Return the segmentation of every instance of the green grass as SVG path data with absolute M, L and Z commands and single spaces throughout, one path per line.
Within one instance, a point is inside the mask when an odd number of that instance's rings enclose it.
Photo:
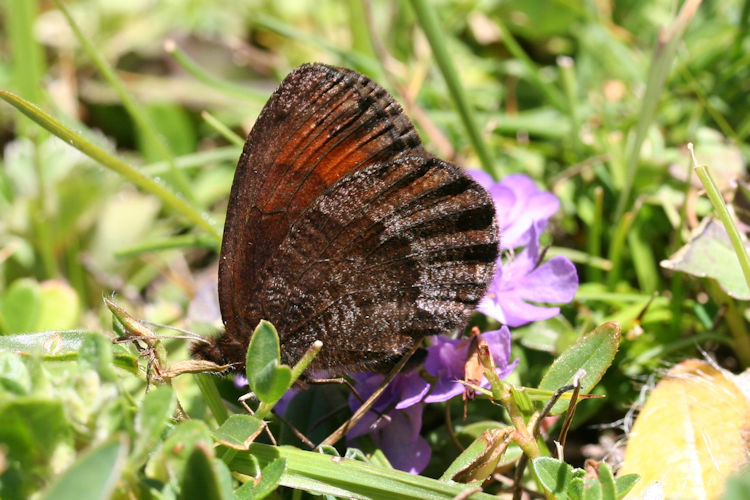
M 454 484 L 441 493 L 438 479 L 460 453 L 453 436 L 466 446 L 489 426 L 505 421 L 501 411 L 483 399 L 470 404 L 468 422 L 461 422 L 461 402 L 428 406 L 422 429 L 434 452 L 423 477 L 389 476 L 365 463 L 381 460 L 372 443 L 357 443 L 368 456 L 344 471 L 333 470 L 330 459 L 272 446 L 262 433 L 255 453 L 213 450 L 217 425 L 226 418 L 218 397 L 230 402 L 229 413 L 242 413 L 232 382 L 207 375 L 146 380 L 148 359 L 172 364 L 189 358 L 185 339 L 157 341 L 158 356 L 101 340 L 121 330 L 101 300 L 109 296 L 136 318 L 209 335 L 220 323 L 198 316 L 201 289 L 215 279 L 221 227 L 239 147 L 273 88 L 296 65 L 317 60 L 362 71 L 389 90 L 412 117 L 429 152 L 449 151 L 449 161 L 500 176 L 525 172 L 562 203 L 543 238 L 552 255 L 567 255 L 576 263 L 581 284 L 577 298 L 555 320 L 514 330 L 513 354 L 521 360 L 510 382 L 536 388 L 550 364 L 582 335 L 611 320 L 621 323 L 622 337 L 617 356 L 595 390 L 607 398 L 582 401 L 573 422 L 574 446 L 598 443 L 592 427 L 617 421 L 638 398 L 643 382 L 666 366 L 707 352 L 735 372 L 750 365 L 747 312 L 749 264 L 735 219 L 749 223 L 732 181 L 743 176 L 750 125 L 749 2 L 580 2 L 512 1 L 493 3 L 450 1 L 371 2 L 323 0 L 294 2 L 139 2 L 7 0 L 0 12 L 0 143 L 4 152 L 0 170 L 0 342 L 0 413 L 10 427 L 0 432 L 1 498 L 62 491 L 85 476 L 68 478 L 99 456 L 116 482 L 115 488 L 100 475 L 99 497 L 155 494 L 192 484 L 191 472 L 206 475 L 221 499 L 263 468 L 284 485 L 342 496 L 361 478 L 365 495 L 387 491 L 450 498 L 463 489 Z M 732 236 L 708 252 L 667 267 L 661 264 L 686 244 L 696 245 L 690 230 L 715 211 Z M 125 460 L 123 450 L 139 440 L 139 422 L 148 417 L 157 423 L 150 454 Z M 345 392 L 330 387 L 318 390 L 332 403 L 311 400 L 303 427 L 345 402 Z M 61 331 L 59 352 L 52 335 L 27 337 L 51 342 L 15 355 L 21 334 Z M 144 405 L 145 385 L 171 385 L 149 414 Z M 714 179 L 694 176 L 687 142 Z M 308 431 L 315 437 L 343 422 L 339 412 Z M 269 427 L 285 444 L 297 442 L 275 418 Z M 722 251 L 713 279 L 696 269 Z M 182 452 L 168 453 L 176 433 L 187 444 Z M 193 420 L 177 424 L 173 401 Z M 32 429 L 46 424 L 49 430 L 34 438 Z M 159 335 L 180 335 L 156 326 Z M 273 494 L 290 498 L 288 489 Z

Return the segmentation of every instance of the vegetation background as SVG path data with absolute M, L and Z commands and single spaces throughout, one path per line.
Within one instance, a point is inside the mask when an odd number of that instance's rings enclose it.
M 172 470 L 166 450 L 156 459 L 147 452 L 166 449 L 163 433 L 175 403 L 171 390 L 153 398 L 160 411 L 143 410 L 146 362 L 129 346 L 101 344 L 86 332 L 113 334 L 112 318 L 101 297 L 110 297 L 137 318 L 207 334 L 218 326 L 210 295 L 216 279 L 217 242 L 240 145 L 272 90 L 293 67 L 312 60 L 349 67 L 368 75 L 389 90 L 412 117 L 428 150 L 465 167 L 486 169 L 496 177 L 523 172 L 560 198 L 561 207 L 543 238 L 548 256 L 564 254 L 576 263 L 581 283 L 576 299 L 555 319 L 513 330 L 513 354 L 522 360 L 510 381 L 534 388 L 556 355 L 604 321 L 619 321 L 623 334 L 619 354 L 596 391 L 607 396 L 579 406 L 565 459 L 579 467 L 585 458 L 619 460 L 632 409 L 665 368 L 685 359 L 708 354 L 734 373 L 750 364 L 746 289 L 725 283 L 740 276 L 733 254 L 709 248 L 718 281 L 678 259 L 660 266 L 691 239 L 691 232 L 712 209 L 693 173 L 686 143 L 694 143 L 698 161 L 709 165 L 721 190 L 730 200 L 744 171 L 750 133 L 750 2 L 590 1 L 540 0 L 343 1 L 77 0 L 63 3 L 91 47 L 86 48 L 54 1 L 4 0 L 0 9 L 0 86 L 35 104 L 93 144 L 159 182 L 156 187 L 138 183 L 128 171 L 112 171 L 49 133 L 4 102 L 0 104 L 0 334 L 0 367 L 0 497 L 12 500 L 60 486 L 56 478 L 90 448 L 117 465 L 118 496 L 169 496 L 153 477 L 186 492 L 180 465 Z M 459 452 L 446 432 L 445 405 L 433 405 L 422 426 L 434 452 L 425 476 L 438 478 Z M 188 430 L 201 437 L 215 421 L 199 388 L 200 378 L 185 375 L 171 381 L 186 414 L 207 426 Z M 448 405 L 460 442 L 469 443 L 499 414 L 487 401 L 478 401 L 464 424 L 460 402 Z M 179 201 L 217 221 L 213 228 L 160 201 L 159 184 L 183 193 Z M 185 340 L 175 338 L 160 346 L 171 363 L 188 358 Z M 35 332 L 73 330 L 34 355 Z M 223 396 L 233 402 L 241 392 L 228 380 L 216 381 Z M 309 423 L 330 410 L 311 395 Z M 10 352 L 19 349 L 19 333 L 28 333 L 24 360 Z M 331 405 L 346 398 L 338 388 L 325 387 Z M 461 82 L 466 107 L 450 88 L 451 77 Z M 338 422 L 335 417 L 312 432 L 321 434 Z M 77 337 L 77 344 L 56 345 Z

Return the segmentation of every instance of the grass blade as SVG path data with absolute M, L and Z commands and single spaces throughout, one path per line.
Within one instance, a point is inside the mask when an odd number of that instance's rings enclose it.
M 156 196 L 166 205 L 209 233 L 215 239 L 217 250 L 221 240 L 221 235 L 214 221 L 206 214 L 201 214 L 183 199 L 167 188 L 121 160 L 107 153 L 68 128 L 33 104 L 9 92 L 0 90 L 0 97 L 44 128 L 109 169 L 121 175 L 142 189 Z
M 428 40 L 439 68 L 446 82 L 451 96 L 457 107 L 462 121 L 467 131 L 470 140 L 477 154 L 483 169 L 496 177 L 500 176 L 491 154 L 483 139 L 473 111 L 463 88 L 444 41 L 445 37 L 440 29 L 439 24 L 431 3 L 425 0 L 411 0 L 411 4 L 417 16 L 419 22 Z

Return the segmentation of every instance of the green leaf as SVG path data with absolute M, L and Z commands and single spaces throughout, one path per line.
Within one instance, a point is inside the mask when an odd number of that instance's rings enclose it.
M 27 355 L 41 354 L 43 358 L 60 360 L 69 359 L 76 359 L 82 343 L 87 336 L 98 333 L 87 331 L 75 330 L 60 332 L 42 332 L 14 335 L 0 336 L 0 349 L 12 351 Z
M 195 132 L 195 127 L 188 114 L 184 108 L 171 103 L 152 103 L 145 111 L 159 133 L 160 139 L 168 143 L 169 150 L 176 155 L 187 154 L 196 151 Z M 154 130 L 146 130 L 142 127 L 136 127 L 139 148 L 148 162 L 163 160 L 163 151 L 145 136 Z
M 640 479 L 640 476 L 637 474 L 628 474 L 623 476 L 616 478 L 615 482 L 617 495 L 616 495 L 618 499 L 622 499 L 633 487 Z
M 249 446 L 263 429 L 264 423 L 259 419 L 250 415 L 238 415 L 232 415 L 217 429 L 213 433 L 216 440 L 220 443 L 231 448 L 239 450 L 247 450 Z
M 57 443 L 71 438 L 71 430 L 61 402 L 34 397 L 17 397 L 0 406 L 0 442 L 8 446 L 10 457 L 28 465 L 46 463 L 49 459 L 50 450 L 54 448 Z
M 260 479 L 256 485 L 254 481 L 250 481 L 244 484 L 234 492 L 237 500 L 261 500 L 277 489 L 280 483 L 282 476 L 286 470 L 288 461 L 284 458 L 278 458 L 262 469 Z
M 52 500 L 106 500 L 110 498 L 121 476 L 126 460 L 128 448 L 124 436 L 120 436 L 89 451 L 81 457 L 67 470 L 60 476 L 42 498 Z
M 229 412 L 224 404 L 215 382 L 215 377 L 202 373 L 196 373 L 193 377 L 196 383 L 199 388 L 206 405 L 207 405 L 216 420 L 219 424 L 223 423 L 229 417 Z
M 567 497 L 568 488 L 573 475 L 573 467 L 566 463 L 554 459 L 550 457 L 540 457 L 533 460 L 532 464 L 540 481 L 546 490 L 552 493 L 558 500 L 565 500 Z
M 254 442 L 246 452 L 238 452 L 231 463 L 232 470 L 246 475 L 257 475 L 254 460 L 260 462 L 263 467 L 279 458 L 285 458 L 287 462 L 287 470 L 282 476 L 280 484 L 286 486 L 323 494 L 348 498 L 397 498 L 401 500 L 423 500 L 427 498 L 437 500 L 449 500 L 472 488 L 468 485 L 449 483 L 392 469 L 343 458 L 337 458 L 319 453 L 306 451 L 289 446 L 272 446 Z M 471 500 L 497 500 L 495 496 L 480 492 L 471 494 Z
M 616 500 L 617 496 L 617 490 L 613 473 L 607 462 L 600 462 L 598 472 L 598 478 L 602 486 L 602 492 L 604 500 Z
M 572 479 L 568 488 L 568 497 L 572 500 L 582 500 L 583 496 L 583 478 L 579 477 L 576 477 Z
M 601 484 L 598 479 L 594 478 L 583 478 L 583 500 L 603 500 L 602 489 Z
M 601 325 L 586 335 L 559 356 L 550 367 L 539 385 L 539 389 L 555 391 L 559 388 L 572 383 L 574 376 L 579 369 L 584 369 L 587 373 L 581 380 L 581 394 L 587 394 L 593 389 L 611 364 L 619 346 L 620 338 L 620 327 L 618 323 L 610 322 Z M 568 405 L 567 401 L 561 400 L 554 405 L 550 414 L 555 415 L 564 412 Z
M 4 458 L 7 467 L 0 479 L 0 498 L 6 499 L 28 498 L 42 486 L 42 478 L 53 476 L 52 468 L 53 452 L 62 446 L 72 447 L 72 431 L 61 402 L 36 397 L 22 396 L 0 403 L 0 449 L 6 450 Z
M 672 270 L 681 271 L 697 277 L 707 277 L 715 279 L 726 293 L 735 299 L 744 300 L 750 299 L 750 290 L 726 230 L 720 222 L 710 217 L 704 219 L 698 228 L 694 230 L 689 241 L 667 260 L 661 261 L 660 266 Z M 744 242 L 746 250 L 750 250 L 748 243 Z
M 462 483 L 469 483 L 482 482 L 494 472 L 508 444 L 507 434 L 512 431 L 508 428 L 501 429 L 495 428 L 486 430 L 479 436 L 453 461 L 440 478 L 441 482 L 452 480 Z
M 60 361 L 78 359 L 80 350 L 84 340 L 93 335 L 103 337 L 101 333 L 81 330 L 68 330 L 70 331 L 45 332 L 0 336 L 0 350 L 14 351 L 20 354 L 29 355 L 41 354 L 42 359 L 50 359 Z M 134 373 L 138 373 L 138 361 L 136 356 L 131 353 L 122 345 L 114 345 L 110 347 L 114 354 L 114 365 Z
M 750 466 L 746 465 L 728 478 L 725 484 L 725 490 L 720 500 L 746 500 L 750 492 Z M 623 476 L 624 478 L 628 476 Z
M 307 390 L 299 392 L 291 399 L 285 411 L 284 418 L 304 435 L 313 442 L 321 442 L 333 432 L 343 422 L 343 418 L 330 417 L 338 408 L 347 405 L 347 400 L 342 391 L 330 384 L 315 384 Z M 283 426 L 277 437 L 280 444 L 289 444 L 304 449 L 304 445 L 294 433 L 287 426 Z
M 40 331 L 56 329 L 69 329 L 75 327 L 78 322 L 80 314 L 80 299 L 74 289 L 67 283 L 61 280 L 50 280 L 41 284 L 41 298 L 39 315 L 34 326 L 34 331 Z
M 12 333 L 20 333 L 33 331 L 37 322 L 41 308 L 41 289 L 39 285 L 34 279 L 24 278 L 13 282 L 7 290 L 3 297 L 0 306 L 0 313 L 3 319 L 6 330 L 5 334 Z
M 265 320 L 261 320 L 254 332 L 248 347 L 246 369 L 246 373 L 251 390 L 255 393 L 259 400 L 266 403 L 272 403 L 278 401 L 290 386 L 292 377 L 289 366 L 281 365 L 279 341 L 278 335 L 273 325 Z
M 561 314 L 552 318 L 545 320 L 533 322 L 521 328 L 513 329 L 514 339 L 519 339 L 521 344 L 531 349 L 539 350 L 555 354 L 563 350 L 573 343 L 577 340 L 578 335 L 567 320 Z
M 0 389 L 5 390 L 20 395 L 28 394 L 31 388 L 31 378 L 28 370 L 25 364 L 17 354 L 7 351 L 0 351 Z
M 220 493 L 222 498 L 226 500 L 236 500 L 234 493 L 234 480 L 231 472 L 228 466 L 222 459 L 214 458 L 213 461 L 213 465 L 215 469 Z
M 79 361 L 82 366 L 91 368 L 98 372 L 103 380 L 112 381 L 116 379 L 113 362 L 112 344 L 111 340 L 100 334 L 92 334 L 87 336 L 82 340 L 79 352 Z
M 163 385 L 147 393 L 135 419 L 135 430 L 136 436 L 130 459 L 131 463 L 139 467 L 150 452 L 154 449 L 176 408 L 176 399 L 173 389 L 169 386 Z
M 185 465 L 193 450 L 198 445 L 211 446 L 213 442 L 208 428 L 204 422 L 199 420 L 189 420 L 178 423 L 152 456 L 146 466 L 146 475 L 164 482 L 177 481 L 182 478 Z
M 211 446 L 204 443 L 198 443 L 192 450 L 187 459 L 185 464 L 180 483 L 180 491 L 177 497 L 180 500 L 224 500 L 222 494 L 220 484 L 219 474 L 214 462 L 213 450 Z

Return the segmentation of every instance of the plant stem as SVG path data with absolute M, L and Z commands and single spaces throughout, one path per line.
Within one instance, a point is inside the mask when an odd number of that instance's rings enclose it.
M 109 63 L 104 58 L 100 52 L 83 33 L 74 19 L 60 0 L 53 0 L 66 19 L 70 27 L 86 52 L 92 60 L 99 71 L 116 92 L 123 105 L 142 133 L 143 137 L 161 157 L 170 164 L 170 176 L 178 189 L 190 200 L 194 202 L 195 197 L 184 173 L 175 166 L 172 152 L 150 117 L 147 110 L 143 109 L 130 93 Z
M 497 178 L 501 177 L 477 125 L 473 110 L 465 93 L 445 43 L 445 36 L 440 29 L 438 20 L 431 3 L 425 0 L 411 0 L 411 4 L 416 14 L 421 27 L 426 36 L 431 47 L 437 64 L 445 80 L 452 98 L 457 107 L 462 121 L 481 164 L 483 169 Z
M 634 135 L 629 138 L 626 155 L 624 185 L 620 193 L 615 214 L 614 220 L 619 221 L 628 207 L 639 164 L 641 148 L 650 127 L 655 117 L 657 106 L 678 47 L 683 35 L 702 0 L 687 0 L 682 6 L 672 26 L 667 30 L 661 30 L 648 73 L 645 93 L 642 100 Z
M 148 177 L 126 163 L 104 151 L 71 130 L 33 104 L 9 92 L 0 90 L 0 97 L 47 130 L 61 139 L 111 170 L 121 175 L 144 190 L 158 197 L 165 204 L 209 233 L 215 239 L 217 250 L 221 240 L 221 234 L 217 228 L 215 222 L 208 216 L 197 211 L 188 203 L 165 186 Z

